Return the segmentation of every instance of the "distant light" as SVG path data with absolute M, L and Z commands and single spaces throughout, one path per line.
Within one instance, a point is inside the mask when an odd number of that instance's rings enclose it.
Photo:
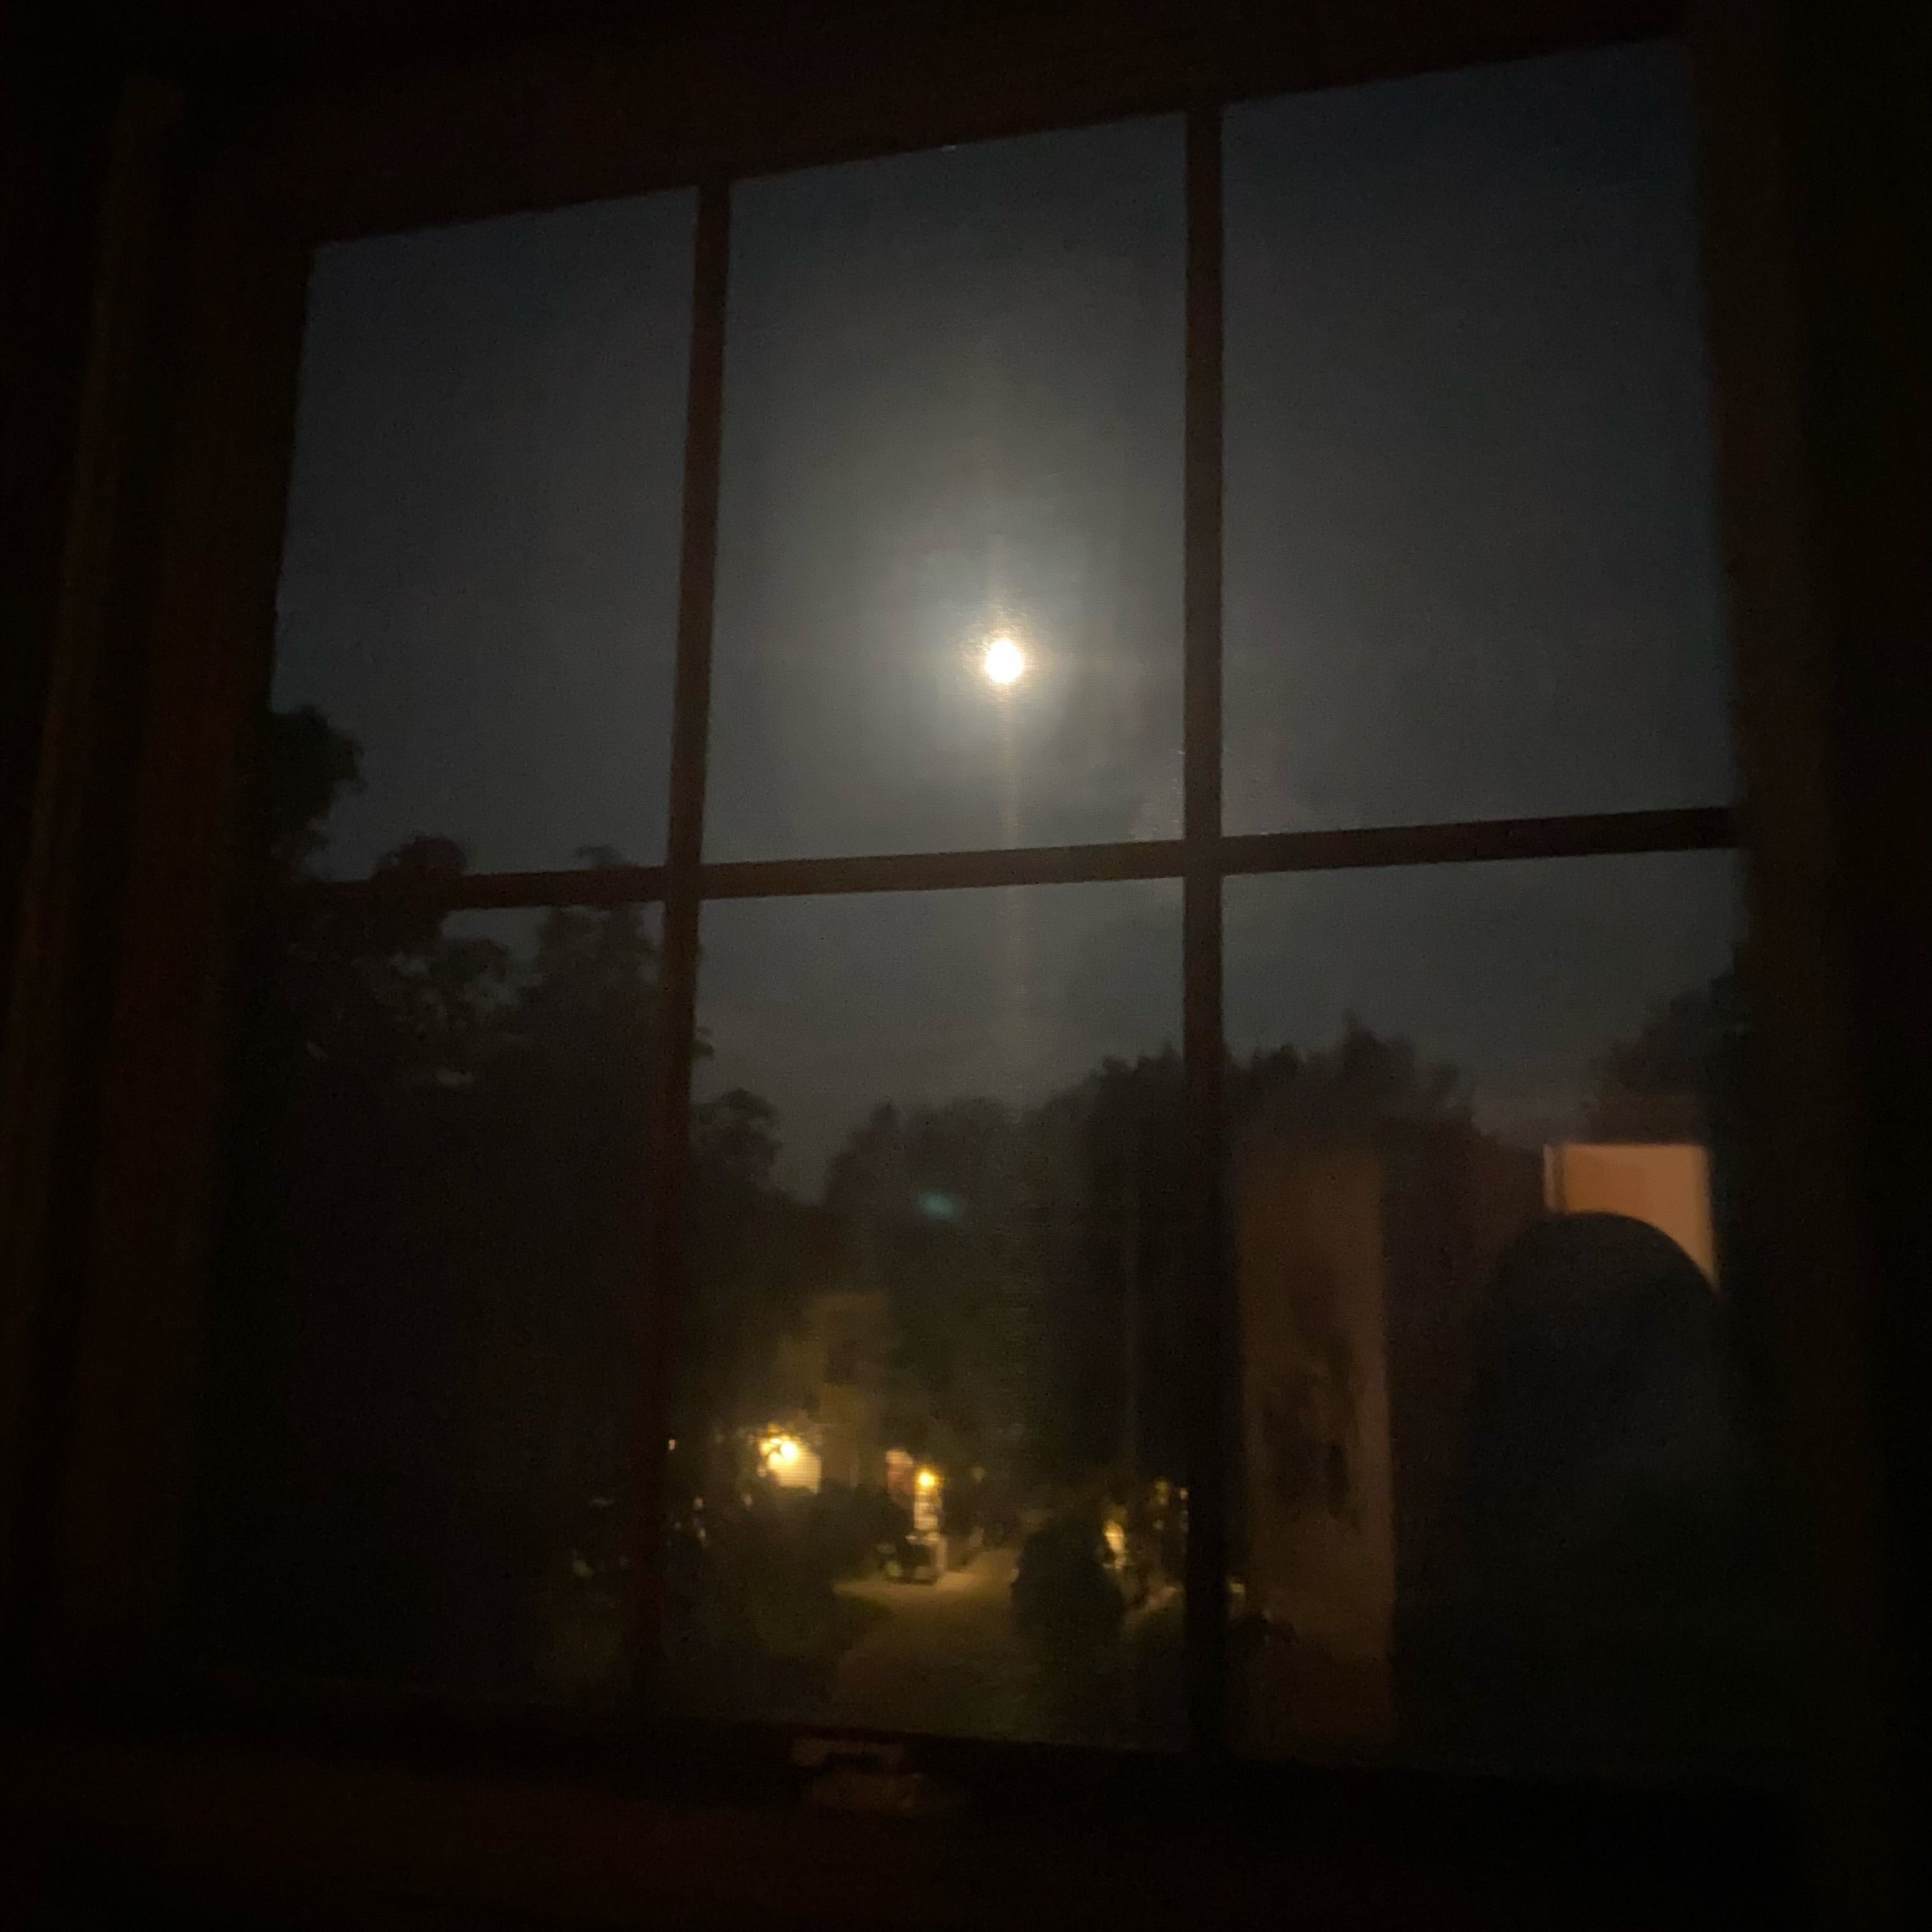
M 927 1219 L 946 1222 L 956 1221 L 962 1217 L 963 1205 L 956 1197 L 943 1192 L 928 1190 L 919 1193 L 916 1204 L 919 1212 Z
M 796 1438 L 788 1435 L 776 1435 L 766 1438 L 760 1446 L 766 1466 L 775 1468 L 789 1466 L 797 1461 L 801 1452 L 800 1445 Z
M 1024 675 L 1028 668 L 1026 656 L 1017 641 L 1010 635 L 1002 634 L 991 640 L 986 648 L 981 665 L 987 680 L 998 687 L 1010 687 Z
M 928 1493 L 939 1486 L 940 1478 L 937 1472 L 930 1467 L 922 1467 L 917 1471 L 915 1480 L 918 1490 Z

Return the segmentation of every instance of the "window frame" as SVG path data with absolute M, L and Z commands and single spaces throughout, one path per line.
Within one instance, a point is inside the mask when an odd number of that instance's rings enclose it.
M 1233 873 L 1743 846 L 1772 996 L 1756 988 L 1777 1057 L 1815 1056 L 1843 967 L 1803 943 L 1828 900 L 1817 874 L 1819 780 L 1788 783 L 1780 767 L 1819 736 L 1800 642 L 1767 605 L 1804 566 L 1791 531 L 1789 457 L 1753 483 L 1727 370 L 1775 368 L 1790 344 L 1738 328 L 1740 290 L 1772 244 L 1767 211 L 1721 242 L 1705 216 L 1714 279 L 1720 478 L 1748 814 L 1725 808 L 1306 833 L 1225 836 L 1220 827 L 1219 112 L 1232 100 L 1642 38 L 1682 26 L 1675 7 L 1494 5 L 1447 21 L 1401 7 L 1322 36 L 1157 21 L 1083 68 L 1094 23 L 1053 20 L 1028 40 L 1040 60 L 916 86 L 873 112 L 880 70 L 907 82 L 916 31 L 859 61 L 844 85 L 802 102 L 775 35 L 751 82 L 724 76 L 733 49 L 694 33 L 667 61 L 563 50 L 526 82 L 503 67 L 286 94 L 245 86 L 238 127 L 232 94 L 191 118 L 190 216 L 180 248 L 185 338 L 152 597 L 144 752 L 128 790 L 133 829 L 120 929 L 158 940 L 121 951 L 94 1177 L 88 1291 L 51 1570 L 36 1626 L 41 1676 L 58 1699 L 93 1698 L 165 1724 L 222 1721 L 473 1749 L 479 1736 L 594 1758 L 605 1749 L 577 1725 L 452 1712 L 443 1700 L 332 1690 L 154 1691 L 150 1676 L 185 1498 L 185 1418 L 216 1178 L 212 1150 L 234 991 L 224 962 L 256 892 L 231 830 L 245 814 L 250 719 L 265 708 L 306 260 L 317 242 L 380 230 L 674 185 L 700 190 L 669 845 L 663 867 L 464 879 L 441 904 L 471 906 L 662 899 L 667 1053 L 658 1076 L 650 1234 L 661 1256 L 674 1250 L 700 908 L 705 898 L 1164 876 L 1184 881 L 1184 1035 L 1200 1253 L 1214 1266 L 1219 1237 L 1221 882 Z M 706 865 L 700 837 L 730 181 L 754 172 L 1139 114 L 1178 111 L 1188 116 L 1188 332 L 1184 617 L 1186 802 L 1183 838 L 1151 844 Z M 1190 1370 L 1199 1498 L 1190 1558 L 1190 1718 L 1202 1767 L 1211 1773 L 1224 1736 L 1223 1478 L 1228 1390 L 1218 1370 L 1232 1317 L 1225 1292 L 1199 1325 Z M 1708 178 L 1736 206 L 1739 149 L 1762 122 L 1762 98 L 1716 81 L 1711 28 L 1692 34 Z M 920 1739 L 920 1761 L 957 1762 L 1013 1748 Z M 1078 1751 L 1048 1751 L 1076 1790 L 1100 1776 Z M 640 1370 L 645 1409 L 662 1398 L 666 1346 Z M 659 129 L 641 124 L 695 86 L 701 104 Z M 1277 1784 L 1305 1772 L 1244 1766 L 1241 1777 Z M 333 882 L 301 890 L 328 896 L 380 887 Z M 610 105 L 649 69 L 639 107 Z
M 462 874 L 427 887 L 406 876 L 305 882 L 281 896 L 317 909 L 368 901 L 451 910 L 643 902 L 661 904 L 660 1036 L 643 1229 L 650 1307 L 629 1470 L 631 1562 L 644 1598 L 631 1636 L 632 1673 L 644 1679 L 656 1653 L 666 1394 L 676 1347 L 676 1313 L 691 1291 L 682 1255 L 683 1202 L 703 908 L 720 900 L 1138 880 L 1177 880 L 1182 888 L 1182 1048 L 1188 1156 L 1184 1214 L 1192 1278 L 1209 1289 L 1188 1311 L 1186 1358 L 1189 1522 L 1185 1647 L 1190 1749 L 1198 1755 L 1221 1750 L 1228 1729 L 1226 1592 L 1231 1394 L 1222 1367 L 1237 1345 L 1223 1231 L 1222 890 L 1229 876 L 1725 849 L 1736 844 L 1733 811 L 1713 806 L 1232 835 L 1222 831 L 1222 640 L 1223 109 L 1216 104 L 1184 110 L 1185 304 L 1183 590 L 1183 835 L 1174 839 L 718 862 L 704 856 L 734 178 L 708 179 L 697 187 L 666 856 L 662 866 L 608 865 L 534 872 Z

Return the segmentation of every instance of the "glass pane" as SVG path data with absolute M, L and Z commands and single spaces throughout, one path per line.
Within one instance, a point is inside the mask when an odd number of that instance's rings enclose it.
M 1718 562 L 1713 532 L 1688 85 L 1673 50 L 1641 47 L 1308 95 L 1231 110 L 1226 125 L 1226 806 L 1228 829 L 1244 832 L 1682 806 L 1726 801 L 1732 792 Z
M 212 1660 L 255 1670 L 561 1697 L 606 1694 L 619 1683 L 626 1432 L 644 1264 L 641 1210 L 657 986 L 655 911 L 634 908 L 424 916 L 388 907 L 346 908 L 294 920 L 274 940 L 250 1001 L 238 1082 L 240 1108 L 202 1431 L 193 1623 Z
M 1176 1359 L 1179 1354 L 1179 889 L 1165 882 L 715 904 L 706 908 L 700 1006 L 708 1048 L 694 1091 L 689 1294 L 680 1331 L 670 1526 L 671 1682 L 688 1702 L 715 1713 L 988 1736 L 1164 1742 L 1178 1733 L 1184 1498 Z
M 1172 836 L 1179 830 L 1183 233 L 1180 128 L 1167 120 L 974 146 L 760 182 L 735 194 L 706 851 L 715 860 L 836 854 Z
M 318 251 L 311 278 L 278 616 L 273 705 L 284 715 L 312 707 L 358 746 L 360 785 L 340 793 L 309 866 L 328 876 L 366 875 L 390 850 L 418 834 L 455 839 L 481 870 L 569 867 L 587 847 L 610 848 L 641 863 L 661 858 L 665 830 L 690 300 L 692 196 L 680 193 L 328 246 Z
M 1736 1231 L 1738 1009 L 1734 862 L 1729 855 L 1682 854 L 1234 880 L 1226 902 L 1234 1246 L 1243 1347 L 1238 1704 L 1244 1743 L 1258 1751 L 1397 1747 L 1504 1763 L 1736 1764 L 1779 1746 L 1785 1628 L 1768 1553 L 1766 1497 L 1741 1368 L 1759 1300 Z

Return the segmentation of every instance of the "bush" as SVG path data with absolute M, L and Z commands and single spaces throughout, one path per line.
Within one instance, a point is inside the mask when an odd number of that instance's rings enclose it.
M 814 1500 L 811 1533 L 820 1558 L 831 1577 L 856 1578 L 876 1574 L 881 1546 L 897 1546 L 910 1531 L 909 1514 L 880 1488 L 827 1484 Z
M 1126 1606 L 1108 1570 L 1106 1549 L 1097 1526 L 1083 1516 L 1065 1516 L 1051 1521 L 1028 1537 L 1023 1546 L 1012 1592 L 1016 1624 L 1023 1633 L 1052 1642 L 1076 1644 L 1106 1642 L 1117 1635 Z
M 878 1613 L 872 1607 L 840 1596 L 833 1586 L 838 1576 L 863 1574 L 876 1562 L 875 1544 L 906 1518 L 880 1492 L 836 1489 L 820 1495 L 767 1490 L 746 1506 L 734 1502 L 708 1519 L 701 1543 L 692 1532 L 675 1537 L 666 1649 L 687 1702 L 710 1711 L 766 1716 L 809 1706 L 824 1694 L 839 1658 Z

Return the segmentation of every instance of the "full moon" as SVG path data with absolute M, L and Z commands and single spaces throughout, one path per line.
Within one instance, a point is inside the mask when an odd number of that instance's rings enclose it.
M 1022 676 L 1027 668 L 1027 658 L 1019 646 L 1011 636 L 1001 635 L 994 638 L 987 644 L 981 664 L 985 676 L 994 685 L 1002 687 L 1011 686 Z

